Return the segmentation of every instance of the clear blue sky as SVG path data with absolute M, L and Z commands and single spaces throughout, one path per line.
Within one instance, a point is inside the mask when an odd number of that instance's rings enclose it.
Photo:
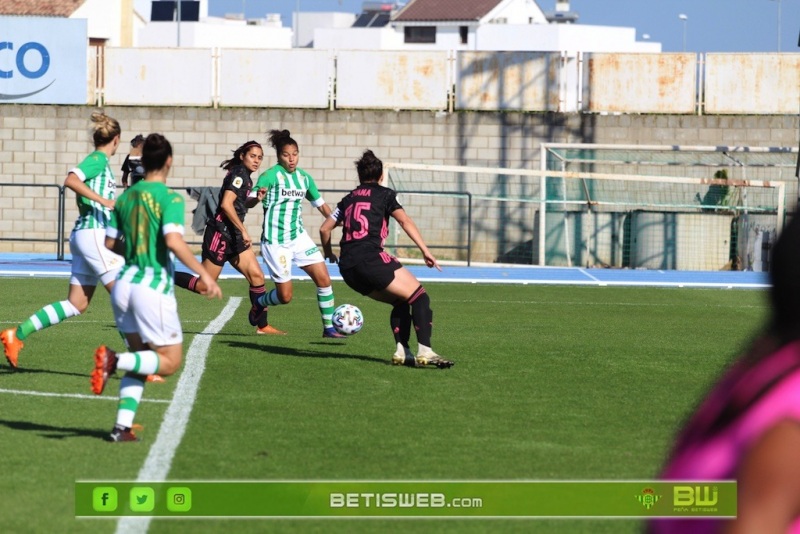
M 778 8 L 780 4 L 781 51 L 800 53 L 798 38 L 800 31 L 800 0 L 571 0 L 571 10 L 579 13 L 581 24 L 634 27 L 637 31 L 637 39 L 642 40 L 643 34 L 649 34 L 650 40 L 661 42 L 664 53 L 683 50 L 684 22 L 677 17 L 680 13 L 688 16 L 686 23 L 686 51 L 703 52 L 774 52 L 778 50 Z M 209 15 L 221 16 L 227 13 L 241 13 L 244 7 L 247 18 L 261 18 L 267 13 L 280 13 L 285 26 L 291 26 L 292 14 L 298 4 L 298 0 L 209 0 Z M 361 12 L 362 0 L 299 0 L 300 11 L 340 11 L 356 13 Z M 536 0 L 544 11 L 554 10 L 555 0 Z

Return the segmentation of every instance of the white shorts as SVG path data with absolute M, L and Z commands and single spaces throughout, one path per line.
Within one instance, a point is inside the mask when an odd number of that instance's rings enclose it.
M 72 259 L 70 284 L 75 285 L 90 286 L 97 285 L 98 280 L 105 285 L 115 280 L 119 271 L 124 264 L 124 258 L 105 247 L 106 229 L 86 229 L 73 231 L 70 236 L 70 248 Z
M 310 265 L 324 262 L 324 258 L 320 250 L 307 233 L 303 232 L 297 238 L 286 244 L 268 244 L 262 241 L 261 246 L 261 253 L 272 279 L 276 283 L 284 283 L 291 280 L 291 266 L 292 260 L 300 268 Z
M 117 327 L 122 333 L 138 333 L 143 341 L 158 347 L 181 344 L 183 339 L 181 326 L 177 311 L 177 304 L 175 296 L 162 293 L 142 284 L 133 284 L 125 280 L 117 280 L 111 292 L 111 303 Z

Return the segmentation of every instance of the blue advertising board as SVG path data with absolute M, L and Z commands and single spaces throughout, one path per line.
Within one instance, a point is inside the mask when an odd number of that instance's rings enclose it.
M 87 80 L 87 21 L 83 19 L 40 17 L 0 16 L 0 103 L 71 104 L 86 104 L 88 99 Z

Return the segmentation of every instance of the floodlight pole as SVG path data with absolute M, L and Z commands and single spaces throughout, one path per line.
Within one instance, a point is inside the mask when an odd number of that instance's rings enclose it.
M 687 32 L 687 26 L 688 16 L 682 13 L 678 15 L 678 17 L 683 23 L 683 52 L 686 52 Z
M 296 0 L 295 12 L 294 19 L 294 32 L 295 48 L 299 48 L 299 22 L 300 4 L 300 0 Z

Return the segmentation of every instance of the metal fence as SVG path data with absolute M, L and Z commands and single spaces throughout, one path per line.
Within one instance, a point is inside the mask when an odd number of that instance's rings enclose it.
M 390 186 L 397 190 L 400 203 L 415 222 L 427 244 L 440 260 L 474 263 L 525 264 L 685 270 L 766 269 L 770 246 L 784 221 L 784 181 L 722 180 L 657 176 L 608 175 L 599 173 L 394 164 L 387 166 Z M 68 235 L 66 220 L 71 214 L 66 207 L 66 189 L 60 185 L 0 184 L 0 203 L 6 202 L 4 219 L 0 224 L 0 241 L 52 244 L 58 260 L 64 259 Z M 403 259 L 422 259 L 415 244 L 392 219 L 385 245 L 390 252 Z M 700 194 L 731 189 L 730 199 L 742 198 L 733 188 L 747 188 L 747 204 L 727 200 L 720 204 L 710 200 L 694 201 Z M 305 227 L 314 240 L 324 219 L 307 203 L 303 203 Z M 186 242 L 199 248 L 203 238 L 191 231 L 192 211 L 201 206 L 189 199 L 186 203 Z M 263 216 L 260 209 L 252 209 L 245 222 L 252 236 L 260 235 Z M 330 205 L 350 190 L 324 190 Z M 42 195 L 30 195 L 30 188 L 41 188 Z
M 0 183 L 0 207 L 3 211 L 3 219 L 0 223 L 0 241 L 32 243 L 54 243 L 57 259 L 64 260 L 65 246 L 65 186 L 55 185 Z M 41 190 L 41 194 L 31 195 L 32 191 Z

